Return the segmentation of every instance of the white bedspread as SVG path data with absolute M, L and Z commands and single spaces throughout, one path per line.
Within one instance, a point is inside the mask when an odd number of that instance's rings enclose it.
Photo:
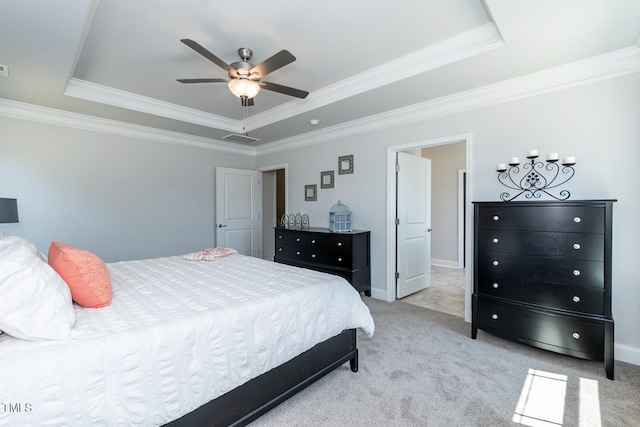
M 237 254 L 211 262 L 195 262 L 173 257 L 108 264 L 112 279 L 112 305 L 93 310 L 76 306 L 77 319 L 72 340 L 32 342 L 0 334 L 0 425 L 92 425 L 160 425 L 183 415 L 348 328 L 360 328 L 368 335 L 373 335 L 374 323 L 359 295 L 343 278 L 244 256 Z

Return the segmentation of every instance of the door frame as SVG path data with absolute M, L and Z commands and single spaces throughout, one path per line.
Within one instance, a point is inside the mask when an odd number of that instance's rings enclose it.
M 458 169 L 458 245 L 458 268 L 465 268 L 464 255 L 465 254 L 464 247 L 464 241 L 466 233 L 465 220 L 465 215 L 466 211 L 465 206 L 465 194 L 467 189 L 466 184 L 467 181 L 466 176 L 466 169 Z
M 285 208 L 285 213 L 289 205 L 288 197 L 289 191 L 289 177 L 288 162 L 283 164 L 271 165 L 258 168 L 256 170 L 263 173 L 268 172 L 284 169 L 284 173 L 285 189 L 284 193 L 285 201 L 284 200 Z M 266 217 L 264 214 L 264 203 L 262 203 L 262 213 L 261 211 L 262 219 L 261 224 L 262 232 L 263 234 L 266 227 L 272 227 L 264 223 Z M 278 224 L 279 218 L 276 218 L 276 225 Z M 263 258 L 265 252 L 263 246 Z
M 386 279 L 387 287 L 385 300 L 390 302 L 396 300 L 395 278 L 397 249 L 396 244 L 397 238 L 395 221 L 397 192 L 396 185 L 396 153 L 413 149 L 454 143 L 465 142 L 466 152 L 466 165 L 467 177 L 472 176 L 472 171 L 470 159 L 472 158 L 472 133 L 467 133 L 391 146 L 387 147 L 387 230 L 386 234 L 387 250 L 387 256 Z M 472 269 L 472 236 L 468 232 L 465 239 L 465 266 L 465 320 L 469 323 L 471 319 Z M 467 187 L 465 204 L 467 208 L 465 218 L 467 230 L 471 230 L 473 225 L 471 202 L 473 192 L 472 187 L 472 180 L 467 179 Z

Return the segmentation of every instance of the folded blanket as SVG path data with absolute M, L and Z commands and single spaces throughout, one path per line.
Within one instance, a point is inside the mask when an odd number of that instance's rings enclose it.
M 210 261 L 214 260 L 237 253 L 237 251 L 233 249 L 224 247 L 216 247 L 214 248 L 208 248 L 200 251 L 187 254 L 183 256 L 183 259 L 191 261 Z

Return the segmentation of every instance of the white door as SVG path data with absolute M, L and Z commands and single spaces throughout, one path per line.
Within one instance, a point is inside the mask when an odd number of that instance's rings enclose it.
M 397 179 L 397 256 L 396 269 L 397 273 L 396 288 L 396 298 L 401 298 L 426 288 L 430 285 L 430 256 L 431 243 L 430 234 L 431 212 L 430 208 L 431 190 L 431 161 L 422 157 L 399 152 L 397 159 L 398 168 Z
M 261 250 L 261 226 L 260 222 L 261 202 L 261 190 L 260 186 L 261 172 L 249 170 L 216 167 L 216 245 L 235 249 L 241 254 L 259 257 Z

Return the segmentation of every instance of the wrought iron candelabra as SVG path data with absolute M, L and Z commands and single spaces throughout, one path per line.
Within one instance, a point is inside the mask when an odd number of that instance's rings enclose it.
M 509 160 L 508 166 L 503 163 L 497 165 L 498 179 L 500 183 L 509 188 L 519 192 L 512 198 L 509 192 L 500 193 L 500 199 L 507 202 L 513 200 L 523 194 L 528 198 L 540 198 L 543 193 L 557 200 L 567 200 L 571 193 L 567 190 L 562 190 L 556 195 L 548 190 L 555 189 L 569 181 L 575 175 L 574 165 L 576 164 L 575 157 L 565 157 L 559 165 L 559 153 L 548 153 L 546 161 L 536 160 L 539 156 L 537 150 L 529 150 L 526 157 L 530 160 L 520 165 L 519 157 L 514 157 Z M 523 176 L 519 177 L 522 172 Z

